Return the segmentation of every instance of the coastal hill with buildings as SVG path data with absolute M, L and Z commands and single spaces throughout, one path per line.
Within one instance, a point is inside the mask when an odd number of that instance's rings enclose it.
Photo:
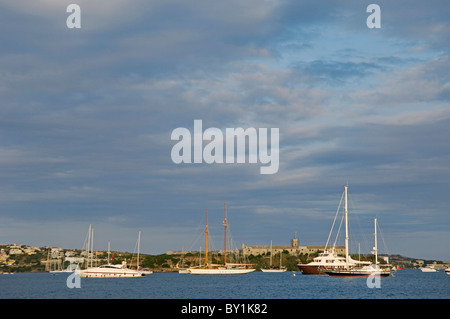
M 276 246 L 247 246 L 243 244 L 241 245 L 240 254 L 247 256 L 266 256 L 270 255 L 271 250 L 273 255 L 276 255 L 281 253 L 286 254 L 290 256 L 297 256 L 301 259 L 301 256 L 309 256 L 316 255 L 326 248 L 323 246 L 300 246 L 298 238 L 292 238 L 291 241 L 291 245 Z M 345 246 L 336 246 L 334 248 L 337 254 L 341 255 L 345 254 Z M 187 252 L 177 251 L 170 251 L 166 253 L 170 255 L 177 254 L 182 254 Z M 218 253 L 223 253 L 223 251 L 219 249 Z
M 42 272 L 66 269 L 70 265 L 78 265 L 82 268 L 87 257 L 85 250 L 64 249 L 60 247 L 39 247 L 20 244 L 2 244 L 0 248 L 0 273 L 29 272 Z M 324 250 L 324 246 L 300 246 L 297 238 L 293 238 L 290 245 L 256 246 L 247 246 L 243 244 L 238 252 L 240 258 L 255 265 L 257 269 L 268 267 L 271 253 L 276 267 L 275 261 L 283 260 L 281 264 L 291 271 L 298 271 L 297 264 L 310 262 L 320 252 Z M 188 267 L 192 265 L 198 265 L 203 255 L 197 251 L 169 251 L 163 254 L 156 255 L 140 254 L 139 264 L 140 268 L 147 268 L 157 272 L 166 272 L 177 271 L 179 267 Z M 434 264 L 436 268 L 446 268 L 450 266 L 450 262 L 417 259 L 398 255 L 390 255 L 388 256 L 379 256 L 391 264 L 403 268 L 419 268 L 425 265 Z M 125 260 L 130 267 L 136 267 L 138 254 L 134 253 L 114 251 L 110 253 L 103 251 L 94 251 L 92 256 L 95 264 L 114 263 L 121 263 Z M 211 252 L 212 262 L 220 263 L 224 251 Z M 345 249 L 342 245 L 334 248 L 338 254 L 345 255 Z M 374 256 L 353 256 L 368 260 Z

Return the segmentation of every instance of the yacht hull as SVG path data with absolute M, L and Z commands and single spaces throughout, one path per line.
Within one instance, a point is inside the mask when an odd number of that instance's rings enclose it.
M 431 272 L 437 272 L 437 270 L 433 268 L 421 268 L 421 271 L 424 272 L 430 273 Z
M 331 277 L 367 277 L 371 276 L 382 277 L 386 277 L 390 275 L 390 273 L 386 273 L 382 272 L 383 273 L 369 272 L 362 272 L 342 271 L 338 271 L 334 272 L 332 271 L 325 274 L 327 274 Z
M 323 267 L 315 265 L 307 265 L 299 264 L 298 267 L 302 274 L 305 275 L 324 275 L 328 274 L 323 270 Z
M 261 269 L 262 272 L 273 273 L 277 273 L 284 272 L 287 270 L 285 269 Z
M 80 277 L 85 278 L 133 278 L 133 277 L 137 278 L 145 276 L 143 273 L 129 269 L 106 270 L 99 267 L 79 271 L 75 271 Z
M 225 269 L 227 268 L 221 269 L 204 269 L 200 268 L 196 269 L 197 268 L 188 269 L 190 274 L 199 275 L 225 275 L 242 274 L 246 274 L 255 271 L 255 269 Z

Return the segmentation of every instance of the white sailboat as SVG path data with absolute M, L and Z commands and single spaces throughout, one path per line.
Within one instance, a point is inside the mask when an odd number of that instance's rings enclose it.
M 53 274 L 64 273 L 70 273 L 74 271 L 74 270 L 70 265 L 67 269 L 63 269 L 62 265 L 62 261 L 61 258 L 56 258 L 56 261 L 54 258 L 50 259 L 50 250 L 49 248 L 48 253 L 47 260 L 45 268 L 46 268 L 46 272 Z
M 223 222 L 225 230 L 224 241 L 224 264 L 210 264 L 208 260 L 208 234 L 207 215 L 207 211 L 205 211 L 205 218 L 206 222 L 205 231 L 205 239 L 206 243 L 205 254 L 205 262 L 203 266 L 198 267 L 192 267 L 188 268 L 189 273 L 195 275 L 225 275 L 242 274 L 246 274 L 255 271 L 255 268 L 250 268 L 248 264 L 232 263 L 227 263 L 226 259 L 227 255 L 227 227 L 226 208 L 226 204 L 224 204 L 224 217 L 225 217 Z
M 76 270 L 75 273 L 79 274 L 83 278 L 125 278 L 142 277 L 146 275 L 136 270 L 127 268 L 125 260 L 122 264 L 107 264 L 96 267 L 90 267 L 86 269 L 82 270 Z
M 140 268 L 140 263 L 139 265 L 140 258 L 139 260 L 140 254 L 140 237 L 141 233 L 139 230 L 138 236 L 137 253 L 137 260 L 136 267 L 137 271 L 143 275 L 153 274 L 152 273 L 154 272 L 146 268 Z
M 190 273 L 189 270 L 190 269 L 184 268 L 180 269 L 178 271 L 179 274 L 188 274 Z
M 180 263 L 179 261 L 176 265 L 177 270 L 178 268 L 178 273 L 181 274 L 189 274 L 189 272 L 188 268 L 184 267 L 184 259 L 183 261 L 185 253 L 183 249 L 182 251 L 183 252 L 182 254 L 183 256 L 181 258 L 181 266 L 180 268 Z
M 325 246 L 324 252 L 315 257 L 312 262 L 305 264 L 299 264 L 297 265 L 299 269 L 303 275 L 327 275 L 326 271 L 344 269 L 348 266 L 369 265 L 371 262 L 362 261 L 358 261 L 351 258 L 348 253 L 348 221 L 347 217 L 348 213 L 347 196 L 347 186 L 345 186 L 343 195 L 345 201 L 344 206 L 347 235 L 345 241 L 346 257 L 338 256 L 335 251 L 334 244 L 331 249 L 327 249 L 331 234 L 333 230 L 334 222 L 329 234 L 327 242 Z M 337 215 L 336 213 L 335 220 L 336 220 Z M 341 200 L 342 203 L 342 197 Z
M 428 266 L 420 268 L 422 272 L 426 272 L 428 273 L 433 272 L 437 272 L 437 270 L 434 265 L 428 265 Z
M 375 217 L 374 221 L 375 235 L 375 244 L 374 248 L 375 260 L 375 264 L 366 265 L 361 267 L 347 266 L 343 269 L 335 269 L 330 271 L 326 271 L 327 274 L 333 277 L 365 277 L 374 275 L 384 277 L 389 276 L 391 272 L 390 267 L 387 267 L 383 269 L 380 266 L 378 262 L 377 234 L 377 220 Z M 346 239 L 348 236 L 347 232 Z
M 272 242 L 271 240 L 270 251 L 270 267 L 268 268 L 262 268 L 261 270 L 262 272 L 273 273 L 285 272 L 287 270 L 286 267 L 282 267 L 282 254 L 280 251 L 280 267 L 278 268 L 273 267 L 272 262 Z
M 146 276 L 138 271 L 133 269 L 129 269 L 126 264 L 126 261 L 123 261 L 122 264 L 111 264 L 109 261 L 109 255 L 110 251 L 108 246 L 108 262 L 107 264 L 96 267 L 93 266 L 93 230 L 90 224 L 89 228 L 89 232 L 87 248 L 87 252 L 86 269 L 76 269 L 75 272 L 78 275 L 83 278 L 131 278 L 135 277 L 136 278 Z

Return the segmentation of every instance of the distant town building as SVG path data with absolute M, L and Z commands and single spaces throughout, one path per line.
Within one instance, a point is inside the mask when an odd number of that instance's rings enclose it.
M 23 247 L 23 252 L 26 254 L 31 255 L 35 254 L 39 251 L 41 250 L 37 247 L 34 247 L 28 246 L 24 248 Z
M 318 253 L 325 250 L 325 246 L 299 246 L 299 239 L 295 237 L 291 239 L 291 245 L 272 245 L 272 254 L 277 254 L 281 252 L 286 252 L 294 256 Z M 256 256 L 259 255 L 263 255 L 269 253 L 271 248 L 270 245 L 266 245 L 248 246 L 242 244 L 240 252 L 247 256 L 252 255 Z M 345 246 L 336 246 L 334 248 L 337 254 L 345 255 Z M 167 251 L 167 254 L 183 254 L 188 253 L 185 251 Z M 223 253 L 223 250 L 219 250 L 219 253 Z
M 62 258 L 64 254 L 63 249 L 59 247 L 50 247 L 50 258 L 55 259 Z
M 21 250 L 23 249 L 17 248 L 14 248 L 10 249 L 9 254 L 11 255 L 15 255 L 21 254 L 25 253 Z
M 298 255 L 313 254 L 322 251 L 326 248 L 323 246 L 272 246 L 272 253 L 275 254 L 282 252 L 287 252 L 291 255 Z M 266 254 L 270 252 L 270 246 L 247 246 L 243 245 L 242 252 L 246 255 L 261 255 Z M 335 246 L 335 250 L 337 254 L 345 254 L 345 247 L 341 246 Z

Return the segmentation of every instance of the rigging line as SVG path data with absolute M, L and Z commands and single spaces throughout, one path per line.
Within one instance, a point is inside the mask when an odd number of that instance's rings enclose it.
M 204 230 L 205 224 L 203 220 L 202 222 L 198 224 L 193 232 L 197 234 L 197 237 L 192 241 L 191 246 L 185 251 L 189 251 L 194 250 L 194 245 L 196 245 L 195 248 L 196 251 L 198 247 L 197 243 L 201 240 L 199 239 L 203 239 L 205 234 L 204 235 Z
M 229 223 L 227 220 L 227 226 L 228 224 L 227 231 L 227 240 L 228 238 L 227 247 L 229 247 L 229 252 L 235 251 L 231 256 L 230 255 L 231 259 L 235 261 L 235 262 L 239 260 L 239 254 L 236 255 L 236 251 L 238 251 L 237 245 L 236 244 L 234 240 L 234 238 L 230 229 Z M 227 251 L 228 253 L 228 248 Z
M 365 247 L 370 251 L 371 249 L 370 250 L 371 245 L 369 245 L 369 240 L 368 242 L 367 233 L 365 236 L 362 230 L 361 221 L 358 214 L 357 213 L 353 213 L 352 216 L 354 216 L 356 220 L 357 224 L 360 234 L 357 234 L 362 240 Z M 356 212 L 355 206 L 354 205 L 352 196 L 349 196 L 349 200 L 352 212 Z
M 86 235 L 83 245 L 83 250 L 88 250 L 88 245 L 87 241 L 88 243 L 89 230 L 88 233 Z
M 203 239 L 204 234 L 202 233 L 203 234 L 198 234 L 196 238 L 191 245 L 187 250 L 188 251 L 193 250 L 194 245 L 195 245 L 201 240 L 199 239 Z M 198 247 L 197 245 L 196 247 Z
M 389 255 L 390 253 L 388 248 L 385 242 L 384 235 L 383 237 L 383 232 L 381 230 L 381 226 L 380 228 L 379 222 L 377 222 L 377 228 L 381 236 L 383 242 L 384 248 L 385 249 L 387 254 Z M 378 219 L 376 220 L 378 221 Z
M 344 191 L 341 196 L 340 202 L 337 209 L 333 222 L 328 238 L 325 246 L 325 250 L 327 249 L 330 238 L 335 224 L 336 219 L 340 209 L 344 195 Z
M 344 216 L 345 218 L 344 213 L 342 217 L 341 216 L 341 221 L 337 232 L 335 240 L 333 244 L 333 247 L 336 247 L 336 244 L 338 240 L 340 233 L 341 228 L 344 220 Z

